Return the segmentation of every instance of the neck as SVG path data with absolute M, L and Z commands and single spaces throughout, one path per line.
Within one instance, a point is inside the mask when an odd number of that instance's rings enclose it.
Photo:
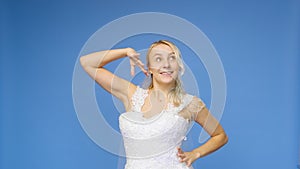
M 157 91 L 159 91 L 163 93 L 165 97 L 167 97 L 169 92 L 171 92 L 169 91 L 175 87 L 175 82 L 171 84 L 160 84 L 153 82 L 153 86 L 152 90 Z

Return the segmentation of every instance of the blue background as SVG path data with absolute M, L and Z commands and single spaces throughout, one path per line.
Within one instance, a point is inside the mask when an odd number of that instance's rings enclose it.
M 128 1 L 82 1 L 59 1 L 31 0 L 25 1 L 3 0 L 0 5 L 1 17 L 1 82 L 0 86 L 1 100 L 0 167 L 4 169 L 36 169 L 40 168 L 47 169 L 118 168 L 118 157 L 103 150 L 90 140 L 81 127 L 74 110 L 72 98 L 72 79 L 73 69 L 82 46 L 93 33 L 104 25 L 120 17 L 137 12 L 161 12 L 173 14 L 186 19 L 194 24 L 204 32 L 213 43 L 221 58 L 226 73 L 228 90 L 226 106 L 221 122 L 230 138 L 227 145 L 215 153 L 198 160 L 193 166 L 197 169 L 221 168 L 232 169 L 251 169 L 255 168 L 290 169 L 296 168 L 299 161 L 299 99 L 299 74 L 300 0 L 273 1 L 269 0 L 239 1 L 143 1 L 134 0 Z M 112 117 L 106 116 L 111 121 L 115 118 L 116 114 Z M 204 100 L 209 102 L 209 94 Z

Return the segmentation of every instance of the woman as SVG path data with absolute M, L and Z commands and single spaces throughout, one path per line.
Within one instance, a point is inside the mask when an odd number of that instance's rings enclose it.
M 223 146 L 228 140 L 227 136 L 223 129 L 216 119 L 212 116 L 201 99 L 197 97 L 185 93 L 182 87 L 180 77 L 184 72 L 183 64 L 180 52 L 174 44 L 166 40 L 160 40 L 152 44 L 149 49 L 146 57 L 147 61 L 147 70 L 139 58 L 139 54 L 134 49 L 130 48 L 117 49 L 97 52 L 80 57 L 81 64 L 84 69 L 99 85 L 122 101 L 126 110 L 126 113 L 121 114 L 119 118 L 120 129 L 122 134 L 127 158 L 125 168 L 130 169 L 154 168 L 157 169 L 189 169 L 194 161 L 211 153 Z M 104 68 L 106 64 L 124 57 L 130 58 L 131 72 L 133 76 L 135 66 L 139 67 L 147 77 L 151 79 L 151 83 L 147 89 L 141 88 L 132 83 L 113 74 Z M 180 147 L 190 126 L 193 121 L 202 126 L 211 137 L 206 143 L 189 152 L 183 151 Z

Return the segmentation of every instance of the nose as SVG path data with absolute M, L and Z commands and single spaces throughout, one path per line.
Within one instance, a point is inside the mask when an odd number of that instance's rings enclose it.
M 163 64 L 163 68 L 169 68 L 170 67 L 170 63 L 169 60 L 165 60 Z

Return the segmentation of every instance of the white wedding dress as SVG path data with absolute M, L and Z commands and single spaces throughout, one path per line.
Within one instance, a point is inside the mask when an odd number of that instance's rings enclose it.
M 141 110 L 145 99 L 148 95 L 148 90 L 138 87 L 131 99 L 132 103 L 132 111 L 126 112 L 119 116 L 119 126 L 122 134 L 126 156 L 126 160 L 125 169 L 193 169 L 193 167 L 188 167 L 184 162 L 182 163 L 178 160 L 180 159 L 177 155 L 177 147 L 181 147 L 182 141 L 186 139 L 186 135 L 197 114 L 205 105 L 199 98 L 186 94 L 182 98 L 182 103 L 177 107 L 169 103 L 166 109 L 150 118 L 145 118 Z

